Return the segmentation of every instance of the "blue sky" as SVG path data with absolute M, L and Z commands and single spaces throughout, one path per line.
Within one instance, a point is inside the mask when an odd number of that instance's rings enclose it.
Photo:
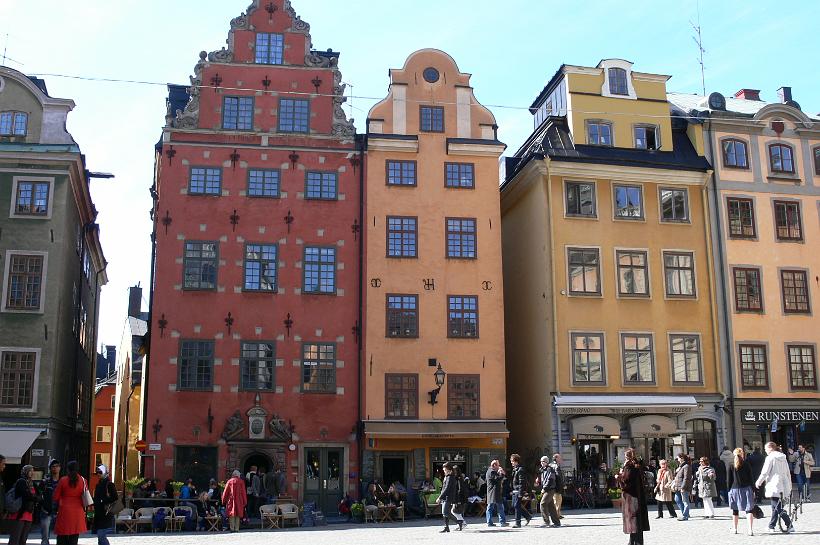
M 388 88 L 387 69 L 402 66 L 407 55 L 418 49 L 435 46 L 453 55 L 463 72 L 472 73 L 477 99 L 490 107 L 498 119 L 500 138 L 514 151 L 529 134 L 533 122 L 526 108 L 562 63 L 595 66 L 601 58 L 623 58 L 633 61 L 638 71 L 671 75 L 668 91 L 700 93 L 700 73 L 690 20 L 697 21 L 697 0 L 620 2 L 596 0 L 557 2 L 533 0 L 292 0 L 296 12 L 311 25 L 314 48 L 341 51 L 340 68 L 354 95 L 383 98 Z M 248 7 L 250 0 L 1 0 L 0 5 L 0 47 L 8 45 L 9 66 L 28 74 L 60 74 L 157 82 L 187 83 L 200 50 L 217 50 L 225 44 L 230 20 Z M 160 136 L 165 114 L 164 86 L 94 82 L 46 76 L 50 95 L 73 99 L 78 105 L 69 117 L 69 129 L 86 155 L 90 169 L 115 173 L 115 180 L 93 180 L 91 189 L 98 211 L 110 282 L 103 292 L 99 340 L 103 344 L 119 344 L 127 306 L 128 286 L 148 283 L 150 259 L 149 187 L 152 181 L 153 147 Z M 810 115 L 820 112 L 817 60 L 820 49 L 814 28 L 820 17 L 820 2 L 793 2 L 787 11 L 768 1 L 701 2 L 707 92 L 718 91 L 730 96 L 740 88 L 760 88 L 762 100 L 777 101 L 776 88 L 791 85 L 794 97 Z M 352 114 L 360 131 L 373 100 L 354 98 Z

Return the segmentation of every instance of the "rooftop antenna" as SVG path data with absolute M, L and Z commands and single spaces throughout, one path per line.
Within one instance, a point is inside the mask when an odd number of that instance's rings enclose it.
M 7 52 L 9 39 L 9 35 L 7 32 L 5 38 L 6 36 L 2 58 L 2 62 L 0 62 L 0 66 L 6 66 L 6 60 L 13 62 L 22 66 L 24 64 L 12 58 L 7 56 Z
M 701 68 L 702 84 L 702 94 L 706 96 L 705 79 L 705 75 L 704 54 L 707 51 L 703 48 L 702 33 L 702 28 L 700 23 L 700 19 L 699 0 L 697 3 L 697 24 L 696 24 L 690 20 L 690 24 L 697 35 L 691 37 L 696 44 L 699 52 L 699 57 L 697 60 Z

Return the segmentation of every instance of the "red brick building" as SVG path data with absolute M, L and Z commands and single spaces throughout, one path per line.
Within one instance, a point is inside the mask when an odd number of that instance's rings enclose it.
M 89 484 L 93 487 L 98 480 L 93 469 L 102 464 L 110 470 L 113 450 L 113 433 L 115 410 L 116 385 L 114 376 L 96 384 L 93 406 L 91 428 L 93 434 L 92 437 L 90 462 L 91 472 L 91 480 Z
M 225 479 L 234 468 L 246 473 L 251 465 L 285 470 L 288 493 L 300 501 L 315 501 L 327 512 L 334 512 L 342 494 L 355 493 L 358 472 L 357 423 L 358 418 L 359 248 L 361 162 L 352 124 L 342 109 L 344 88 L 337 65 L 339 53 L 312 51 L 309 25 L 297 17 L 288 0 L 255 1 L 244 14 L 231 21 L 227 49 L 200 55 L 190 87 L 170 86 L 169 112 L 156 157 L 155 204 L 155 261 L 144 436 L 154 447 L 143 462 L 144 475 L 181 480 L 190 476 L 204 486 L 210 477 Z

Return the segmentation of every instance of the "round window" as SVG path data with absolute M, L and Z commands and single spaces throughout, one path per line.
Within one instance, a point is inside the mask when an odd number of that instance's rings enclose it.
M 424 70 L 423 75 L 424 79 L 429 83 L 436 83 L 439 79 L 440 75 L 438 70 L 432 67 L 429 67 Z

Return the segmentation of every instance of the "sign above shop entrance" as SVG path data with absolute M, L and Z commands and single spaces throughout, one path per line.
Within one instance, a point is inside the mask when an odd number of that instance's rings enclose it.
M 776 420 L 781 424 L 788 423 L 815 422 L 820 422 L 820 410 L 797 411 L 793 410 L 778 410 L 764 409 L 762 410 L 745 410 L 741 411 L 741 421 L 744 423 L 770 423 Z
M 623 395 L 592 395 L 588 396 L 576 395 L 561 395 L 554 397 L 553 403 L 559 415 L 631 415 L 666 414 L 677 415 L 689 413 L 701 407 L 693 396 Z

